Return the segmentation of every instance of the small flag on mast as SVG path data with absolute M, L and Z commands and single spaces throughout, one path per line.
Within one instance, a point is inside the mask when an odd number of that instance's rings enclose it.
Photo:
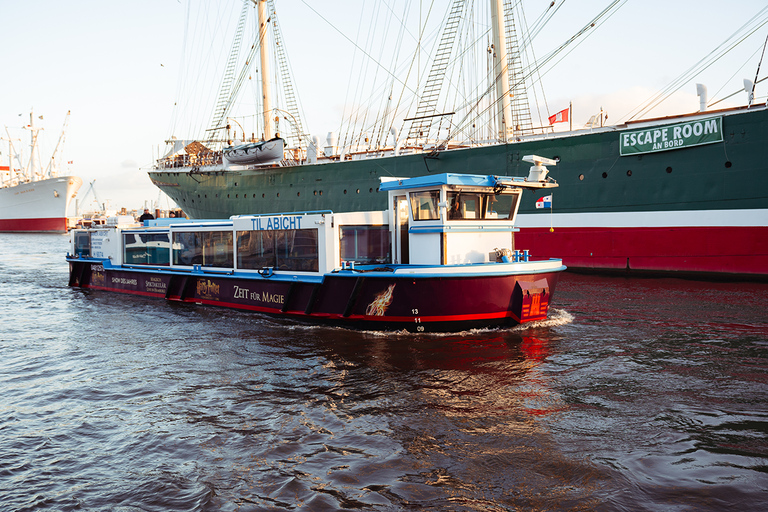
M 569 118 L 569 108 L 567 108 L 553 115 L 548 118 L 550 125 L 561 122 L 568 122 Z
M 552 196 L 550 193 L 550 195 L 542 197 L 536 201 L 535 206 L 537 209 L 544 208 L 552 208 Z

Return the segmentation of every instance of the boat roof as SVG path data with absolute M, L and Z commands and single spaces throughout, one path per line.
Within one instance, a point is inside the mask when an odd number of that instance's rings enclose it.
M 479 186 L 484 187 L 494 187 L 499 179 L 495 176 L 491 175 L 480 175 L 448 173 L 410 178 L 398 178 L 381 182 L 380 190 L 384 191 L 436 186 L 449 185 Z

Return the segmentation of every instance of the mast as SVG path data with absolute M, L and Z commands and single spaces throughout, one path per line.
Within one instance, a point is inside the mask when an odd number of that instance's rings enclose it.
M 259 45 L 260 49 L 261 79 L 264 128 L 264 134 L 265 140 L 273 139 L 274 135 L 272 120 L 271 87 L 269 80 L 270 76 L 269 63 L 269 58 L 267 44 L 267 30 L 269 20 L 267 14 L 267 0 L 258 0 Z
M 494 70 L 499 126 L 498 131 L 500 139 L 504 141 L 508 139 L 509 130 L 513 128 L 512 113 L 510 99 L 510 90 L 508 72 L 507 46 L 505 36 L 505 28 L 503 12 L 503 0 L 490 0 L 494 50 L 493 54 Z
M 26 129 L 30 130 L 30 148 L 31 152 L 30 159 L 24 173 L 27 180 L 30 181 L 36 181 L 43 178 L 40 176 L 39 149 L 37 145 L 39 131 L 43 129 L 34 126 L 34 113 L 30 111 L 30 122 Z

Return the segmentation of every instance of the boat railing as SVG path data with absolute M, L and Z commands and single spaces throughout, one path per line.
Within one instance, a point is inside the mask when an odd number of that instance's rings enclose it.
M 221 165 L 223 162 L 223 153 L 220 151 L 211 151 L 206 152 L 187 154 L 179 154 L 164 158 L 158 160 L 158 167 L 164 169 L 188 167 L 189 166 L 198 166 Z

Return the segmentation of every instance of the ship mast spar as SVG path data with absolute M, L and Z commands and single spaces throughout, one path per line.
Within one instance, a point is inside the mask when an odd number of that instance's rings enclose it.
M 491 11 L 494 51 L 493 56 L 497 104 L 498 109 L 499 135 L 500 140 L 504 141 L 508 139 L 509 130 L 513 127 L 511 110 L 507 50 L 505 35 L 505 21 L 504 21 L 502 0 L 491 0 Z
M 273 139 L 274 135 L 272 120 L 272 103 L 269 66 L 269 58 L 267 46 L 267 29 L 269 20 L 267 14 L 267 0 L 258 0 L 259 47 L 260 51 L 262 98 L 264 129 L 264 136 L 265 140 Z
M 30 111 L 30 123 L 23 128 L 30 130 L 30 150 L 31 152 L 30 159 L 24 172 L 25 176 L 28 181 L 36 181 L 43 178 L 40 174 L 38 139 L 39 131 L 44 128 L 39 128 L 34 125 L 34 113 Z

